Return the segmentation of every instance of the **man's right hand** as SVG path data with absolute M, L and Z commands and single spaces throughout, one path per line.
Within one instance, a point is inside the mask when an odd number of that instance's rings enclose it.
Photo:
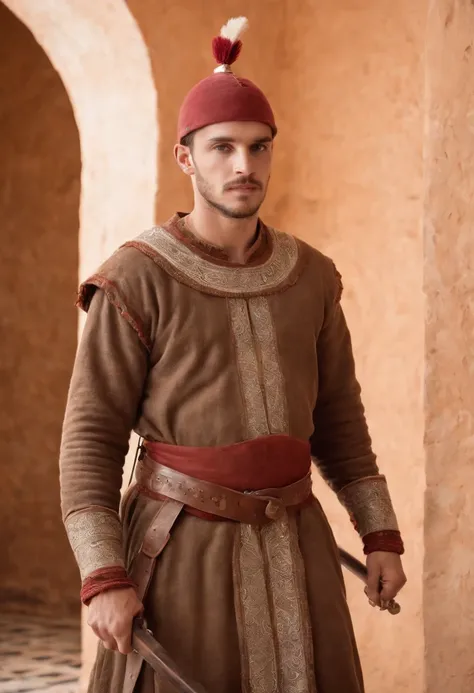
M 135 589 L 131 587 L 116 588 L 105 591 L 93 597 L 89 605 L 88 618 L 88 624 L 101 640 L 107 649 L 117 650 L 123 654 L 128 654 L 132 651 L 131 642 L 132 625 L 134 617 L 143 612 L 143 605 L 138 598 Z

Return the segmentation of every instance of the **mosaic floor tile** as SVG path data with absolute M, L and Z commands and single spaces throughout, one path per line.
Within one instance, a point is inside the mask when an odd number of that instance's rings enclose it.
M 0 616 L 0 693 L 77 693 L 80 667 L 80 627 L 79 620 L 63 620 L 51 618 L 29 618 L 24 615 L 7 614 Z

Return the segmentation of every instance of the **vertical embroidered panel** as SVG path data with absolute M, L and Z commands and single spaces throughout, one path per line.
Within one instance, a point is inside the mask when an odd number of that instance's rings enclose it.
M 280 366 L 276 334 L 268 300 L 264 297 L 256 297 L 248 300 L 242 299 L 229 299 L 228 303 L 246 416 L 249 437 L 254 438 L 262 435 L 288 433 L 288 421 L 287 404 L 284 380 Z
M 256 341 L 259 346 L 261 356 L 266 405 L 270 433 L 275 434 L 288 433 L 288 423 L 287 404 L 284 380 L 280 365 L 275 325 L 271 314 L 268 298 L 262 296 L 249 299 L 249 310 Z
M 237 617 L 239 628 L 244 693 L 317 693 L 316 687 L 311 626 L 306 590 L 303 560 L 298 545 L 296 521 L 286 515 L 279 520 L 259 528 L 241 524 L 234 560 Z
M 247 305 L 245 299 L 228 299 L 231 324 L 233 334 L 240 380 L 243 396 L 247 425 L 247 435 L 251 438 L 268 435 L 270 431 L 268 425 L 264 398 L 260 383 L 258 362 Z
M 281 693 L 316 693 L 312 636 L 303 561 L 299 547 L 295 518 L 285 515 L 281 519 L 262 527 L 262 542 L 266 555 L 269 577 L 269 589 L 273 604 L 273 617 L 278 641 L 278 669 Z
M 265 564 L 260 542 L 260 529 L 246 524 L 241 524 L 238 530 L 234 555 L 234 581 L 236 593 L 236 609 L 240 643 L 243 693 L 284 693 L 279 690 L 277 656 L 266 581 Z
M 260 528 L 242 524 L 239 529 L 234 559 L 237 619 L 239 628 L 242 669 L 242 690 L 246 693 L 316 693 L 312 639 L 303 563 L 298 544 L 296 521 L 285 514 L 283 518 Z M 284 380 L 280 366 L 276 334 L 268 300 L 264 296 L 247 299 L 229 299 L 228 303 L 248 428 L 249 437 L 288 432 L 288 415 Z

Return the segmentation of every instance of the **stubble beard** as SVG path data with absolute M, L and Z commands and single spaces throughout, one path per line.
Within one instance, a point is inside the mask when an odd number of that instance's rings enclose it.
M 224 217 L 232 219 L 246 219 L 255 216 L 258 212 L 265 198 L 266 192 L 266 188 L 262 198 L 258 203 L 243 209 L 241 208 L 232 208 L 214 199 L 210 187 L 196 168 L 195 173 L 196 186 L 200 194 L 207 203 L 223 215 Z

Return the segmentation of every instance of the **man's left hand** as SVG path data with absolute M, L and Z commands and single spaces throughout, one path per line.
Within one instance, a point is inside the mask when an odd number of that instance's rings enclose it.
M 369 554 L 367 558 L 368 579 L 366 592 L 369 602 L 372 606 L 379 606 L 382 610 L 386 609 L 390 600 L 394 599 L 407 581 L 399 554 L 380 551 L 376 551 Z

